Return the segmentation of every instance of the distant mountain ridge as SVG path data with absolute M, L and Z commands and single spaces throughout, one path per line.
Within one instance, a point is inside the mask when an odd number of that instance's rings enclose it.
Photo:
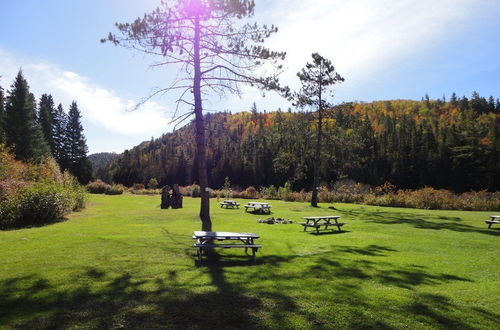
M 99 153 L 95 153 L 88 156 L 88 158 L 92 166 L 93 171 L 95 176 L 99 173 L 98 177 L 103 175 L 99 172 L 101 171 L 111 162 L 116 159 L 120 157 L 120 154 L 119 154 L 112 152 L 103 152 Z

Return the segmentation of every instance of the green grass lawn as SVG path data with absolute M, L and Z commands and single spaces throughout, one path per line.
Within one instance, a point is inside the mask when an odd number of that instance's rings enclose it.
M 0 328 L 188 328 L 211 329 L 236 328 L 463 328 L 496 329 L 500 323 L 500 268 L 499 257 L 500 227 L 487 229 L 488 212 L 436 211 L 336 204 L 337 211 L 328 209 L 329 203 L 318 209 L 303 203 L 271 202 L 274 216 L 300 221 L 303 216 L 339 214 L 347 224 L 344 233 L 316 235 L 303 232 L 299 224 L 259 224 L 256 219 L 265 217 L 238 210 L 220 209 L 212 199 L 213 230 L 253 232 L 262 236 L 256 243 L 263 245 L 254 264 L 241 248 L 217 250 L 222 255 L 218 263 L 197 265 L 191 234 L 202 227 L 198 219 L 199 199 L 184 198 L 184 209 L 160 210 L 158 196 L 111 196 L 91 195 L 86 210 L 72 215 L 68 221 L 42 227 L 0 232 Z

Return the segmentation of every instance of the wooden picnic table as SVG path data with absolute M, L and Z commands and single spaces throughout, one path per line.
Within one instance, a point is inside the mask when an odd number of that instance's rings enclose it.
M 221 202 L 220 203 L 221 208 L 227 207 L 225 208 L 230 208 L 234 209 L 235 208 L 239 208 L 239 206 L 240 204 L 235 201 L 231 200 L 223 200 L 225 201 Z
M 202 257 L 203 249 L 218 248 L 245 248 L 245 254 L 250 248 L 252 251 L 253 262 L 256 260 L 256 253 L 262 246 L 254 243 L 254 240 L 261 237 L 253 233 L 222 232 L 200 231 L 194 231 L 193 239 L 196 239 L 194 246 L 197 250 L 198 261 L 202 261 Z M 215 241 L 232 241 L 229 243 L 215 243 Z
M 244 205 L 246 213 L 247 211 L 248 213 L 248 209 L 253 209 L 255 212 L 262 213 L 260 214 L 265 213 L 270 214 L 271 212 L 271 208 L 272 206 L 267 203 L 263 202 L 248 202 L 247 205 Z
M 500 224 L 500 215 L 490 215 L 491 220 L 488 220 L 485 221 L 488 225 L 489 230 L 493 224 Z
M 337 222 L 340 216 L 332 215 L 327 216 L 319 216 L 303 217 L 307 222 L 298 223 L 304 226 L 304 231 L 307 231 L 307 227 L 312 227 L 316 229 L 316 233 L 319 233 L 320 228 L 324 226 L 324 230 L 328 230 L 328 227 L 337 227 L 339 232 L 341 231 L 341 227 L 347 223 L 341 222 Z

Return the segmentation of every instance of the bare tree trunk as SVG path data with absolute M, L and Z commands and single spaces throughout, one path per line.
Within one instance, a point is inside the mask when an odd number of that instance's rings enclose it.
M 317 138 L 315 152 L 314 170 L 313 177 L 313 186 L 311 202 L 311 206 L 317 207 L 318 203 L 318 196 L 320 180 L 319 175 L 321 156 L 320 152 L 321 152 L 322 125 L 322 97 L 321 84 L 320 82 L 319 95 L 319 102 L 318 117 Z
M 318 112 L 318 128 L 316 145 L 315 152 L 315 157 L 313 183 L 313 188 L 311 202 L 311 206 L 317 207 L 318 201 L 318 192 L 320 180 L 319 176 L 320 162 L 321 141 L 322 135 L 322 111 L 321 108 Z
M 194 79 L 193 83 L 194 105 L 195 118 L 196 136 L 197 155 L 198 161 L 198 169 L 201 193 L 200 191 L 201 197 L 200 218 L 202 222 L 202 231 L 212 231 L 212 225 L 210 217 L 208 183 L 206 159 L 205 138 L 205 132 L 203 115 L 202 110 L 201 85 L 200 51 L 200 22 L 199 17 L 195 17 L 194 36 Z

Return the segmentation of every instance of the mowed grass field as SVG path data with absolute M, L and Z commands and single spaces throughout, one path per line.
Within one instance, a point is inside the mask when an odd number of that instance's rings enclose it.
M 70 216 L 68 221 L 36 228 L 0 232 L 0 328 L 182 328 L 205 329 L 249 328 L 304 329 L 359 328 L 409 328 L 498 329 L 500 325 L 500 227 L 487 229 L 488 212 L 437 211 L 336 204 L 337 211 L 328 209 L 331 204 L 322 204 L 320 208 L 311 208 L 308 204 L 271 201 L 274 216 L 300 221 L 303 216 L 339 214 L 346 223 L 343 233 L 316 235 L 304 232 L 299 224 L 260 224 L 257 219 L 267 217 L 246 213 L 242 210 L 228 210 L 219 208 L 216 200 L 212 200 L 213 229 L 219 231 L 253 232 L 262 236 L 256 242 L 263 245 L 255 263 L 240 249 L 218 249 L 221 259 L 213 264 L 195 262 L 192 233 L 202 228 L 198 217 L 199 199 L 184 198 L 184 209 L 160 210 L 158 196 L 112 196 L 90 195 L 87 209 Z

